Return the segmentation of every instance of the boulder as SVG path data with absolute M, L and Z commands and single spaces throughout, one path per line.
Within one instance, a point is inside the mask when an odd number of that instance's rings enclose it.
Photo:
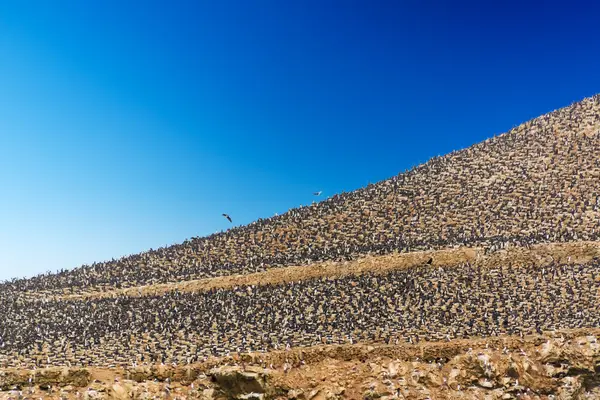
M 129 394 L 128 390 L 123 386 L 117 383 L 116 383 L 112 385 L 110 393 L 110 397 L 114 399 L 121 400 L 125 400 L 130 398 L 131 397 Z
M 215 398 L 215 390 L 211 388 L 207 389 L 204 389 L 200 398 L 204 400 L 211 400 Z
M 597 363 L 600 362 L 600 343 L 595 336 L 581 336 L 575 338 L 568 343 L 563 341 L 547 342 L 539 346 L 540 361 L 545 364 L 547 371 L 550 376 L 572 375 L 583 374 L 594 374 Z
M 290 391 L 289 389 L 287 396 L 289 400 L 306 400 L 306 397 L 303 390 L 299 389 L 291 389 Z
M 239 367 L 224 366 L 210 370 L 209 375 L 218 385 L 220 390 L 226 395 L 235 399 L 263 399 L 268 390 L 268 384 L 271 373 L 269 370 L 256 367 L 250 367 L 246 369 L 242 369 Z

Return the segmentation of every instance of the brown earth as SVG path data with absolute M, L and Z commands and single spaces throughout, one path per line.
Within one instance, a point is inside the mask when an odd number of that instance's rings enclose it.
M 204 363 L 185 366 L 162 365 L 111 369 L 84 369 L 0 370 L 0 399 L 17 398 L 94 398 L 138 399 L 164 398 L 183 399 L 305 399 L 309 400 L 338 399 L 587 399 L 600 398 L 600 329 L 580 329 L 523 337 L 502 336 L 484 339 L 460 340 L 413 345 L 407 344 L 398 345 L 364 344 L 337 346 L 324 346 L 267 353 L 246 354 L 210 359 Z

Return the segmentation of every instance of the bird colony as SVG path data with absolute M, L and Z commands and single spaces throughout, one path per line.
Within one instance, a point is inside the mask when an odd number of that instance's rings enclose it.
M 153 285 L 246 274 L 325 261 L 347 262 L 364 256 L 459 247 L 480 247 L 490 254 L 510 246 L 528 247 L 540 243 L 600 240 L 600 96 L 595 96 L 535 119 L 474 146 L 439 157 L 392 178 L 349 193 L 338 194 L 314 205 L 292 209 L 287 213 L 184 243 L 71 270 L 4 282 L 0 286 L 0 367 L 24 367 L 193 363 L 214 356 L 305 346 L 361 342 L 404 343 L 497 335 L 522 335 L 544 331 L 600 326 L 600 259 L 568 264 L 552 263 L 542 268 L 527 263 L 484 267 L 475 262 L 447 268 L 426 264 L 395 271 L 322 278 L 276 284 L 236 286 L 191 292 L 169 291 L 163 295 L 117 296 L 101 298 L 71 296 Z

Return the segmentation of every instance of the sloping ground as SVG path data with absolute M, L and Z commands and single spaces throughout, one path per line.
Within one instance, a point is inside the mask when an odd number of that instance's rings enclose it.
M 528 336 L 523 338 L 506 336 L 414 345 L 362 345 L 328 346 L 210 359 L 203 363 L 185 366 L 164 366 L 99 369 L 44 369 L 35 371 L 15 370 L 0 370 L 0 398 L 85 398 L 148 399 L 152 398 L 249 399 L 396 399 L 595 399 L 600 398 L 600 329 L 582 329 Z
M 527 122 L 503 135 L 446 156 L 436 158 L 408 172 L 351 193 L 337 195 L 321 203 L 204 238 L 195 238 L 182 244 L 68 271 L 0 284 L 0 384 L 11 398 L 56 396 L 94 398 L 279 398 L 317 400 L 339 398 L 598 398 L 600 306 L 600 155 L 600 95 Z
M 0 293 L 47 290 L 77 294 L 89 287 L 129 287 L 194 280 L 222 276 L 260 272 L 275 268 L 335 260 L 353 259 L 362 255 L 448 248 L 454 246 L 497 248 L 506 242 L 525 244 L 599 239 L 600 197 L 600 96 L 594 96 L 521 125 L 504 134 L 442 157 L 436 157 L 410 171 L 350 193 L 336 195 L 320 203 L 291 210 L 281 216 L 265 219 L 204 238 L 195 238 L 184 243 L 107 262 L 4 284 Z

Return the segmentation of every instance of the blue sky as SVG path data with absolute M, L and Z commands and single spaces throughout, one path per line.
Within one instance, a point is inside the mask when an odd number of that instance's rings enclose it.
M 169 1 L 0 1 L 0 279 L 32 275 L 49 270 L 69 268 L 179 242 L 229 228 L 221 213 L 228 212 L 238 225 L 313 201 L 312 191 L 322 190 L 325 196 L 387 178 L 439 154 L 466 147 L 527 120 L 600 91 L 598 24 L 600 9 L 591 3 L 513 2 L 351 1 L 310 0 L 298 2 L 273 0 Z

